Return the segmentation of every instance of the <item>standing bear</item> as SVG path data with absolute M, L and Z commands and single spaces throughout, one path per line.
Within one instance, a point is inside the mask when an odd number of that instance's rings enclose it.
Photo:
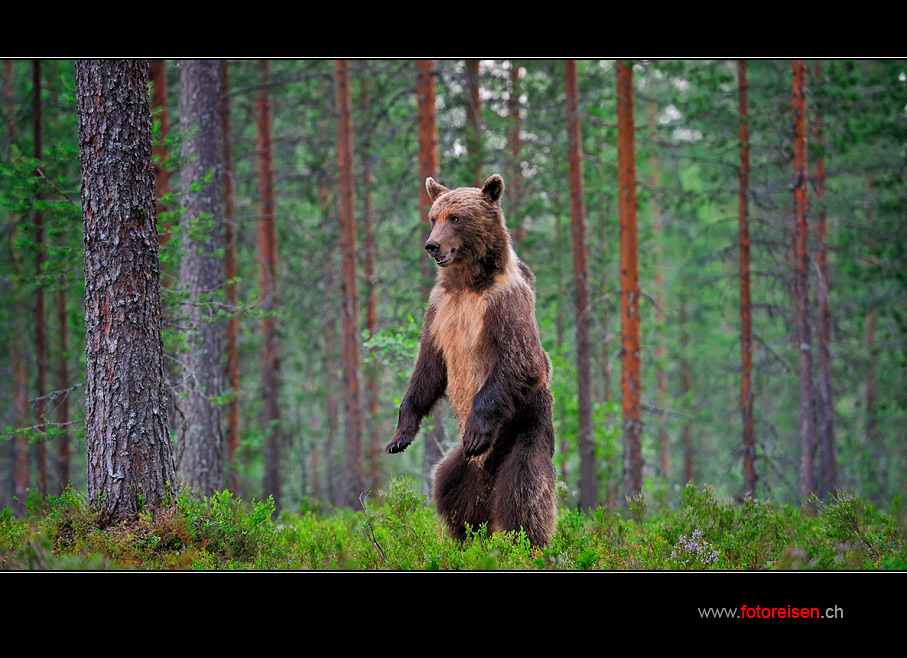
M 434 470 L 433 494 L 437 509 L 456 539 L 465 539 L 468 525 L 475 531 L 485 522 L 489 532 L 524 529 L 533 546 L 547 545 L 556 526 L 553 407 L 550 360 L 542 348 L 535 313 L 534 275 L 515 255 L 500 205 L 504 184 L 500 175 L 492 175 L 482 187 L 450 190 L 428 177 L 426 187 L 433 204 L 429 216 L 433 228 L 424 248 L 440 268 L 425 314 L 419 353 L 407 392 L 401 404 L 397 431 L 385 451 L 396 454 L 407 448 L 417 435 L 422 420 L 446 393 L 459 422 L 459 440 Z

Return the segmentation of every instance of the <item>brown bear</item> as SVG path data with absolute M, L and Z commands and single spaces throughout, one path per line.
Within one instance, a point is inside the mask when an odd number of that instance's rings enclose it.
M 532 545 L 547 545 L 556 526 L 553 405 L 550 361 L 541 344 L 535 313 L 534 275 L 516 256 L 499 203 L 505 186 L 500 175 L 492 175 L 482 187 L 450 190 L 428 177 L 426 187 L 433 204 L 430 213 L 432 230 L 424 248 L 440 268 L 424 318 L 419 353 L 407 392 L 401 404 L 395 438 L 385 447 L 388 453 L 400 453 L 414 440 L 422 420 L 445 393 L 458 419 L 460 439 L 434 470 L 433 495 L 437 509 L 456 539 L 465 539 L 468 526 L 477 531 L 485 523 L 489 532 L 523 529 Z

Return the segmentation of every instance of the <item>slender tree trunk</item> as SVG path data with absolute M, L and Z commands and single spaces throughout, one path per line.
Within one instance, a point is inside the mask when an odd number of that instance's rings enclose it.
M 817 337 L 819 342 L 817 390 L 817 418 L 818 440 L 821 456 L 822 491 L 826 499 L 832 498 L 837 489 L 836 441 L 834 426 L 834 396 L 832 366 L 830 293 L 830 285 L 828 265 L 827 228 L 825 205 L 825 161 L 822 149 L 823 137 L 821 127 L 821 117 L 817 114 L 813 127 L 814 141 L 818 148 L 814 174 L 817 200 L 815 216 L 816 263 L 817 267 L 816 296 L 817 320 Z M 821 64 L 817 61 L 814 65 L 815 80 L 819 80 L 821 76 Z
M 580 506 L 586 510 L 592 509 L 597 504 L 597 487 L 593 435 L 591 392 L 591 355 L 589 333 L 589 308 L 587 248 L 585 238 L 585 219 L 581 129 L 579 111 L 576 60 L 565 60 L 566 93 L 567 99 L 568 158 L 570 173 L 571 205 L 571 225 L 573 237 L 574 268 L 576 292 L 576 323 L 579 435 L 578 439 L 580 458 Z
M 28 315 L 26 311 L 27 304 L 19 290 L 13 290 L 15 311 L 12 315 L 13 330 L 10 339 L 10 352 L 12 364 L 13 406 L 13 421 L 16 428 L 27 427 L 29 418 L 27 361 L 28 357 L 26 324 Z M 13 511 L 19 517 L 25 517 L 29 482 L 28 438 L 21 430 L 13 436 L 12 447 Z M 4 59 L 4 95 L 7 120 L 7 146 L 6 160 L 10 161 L 15 135 L 15 100 L 13 84 L 13 69 L 11 60 Z M 23 275 L 23 267 L 15 249 L 18 217 L 15 213 L 9 212 L 9 235 L 8 244 L 10 259 L 14 272 L 18 277 Z
M 657 363 L 656 377 L 657 381 L 656 396 L 656 405 L 659 411 L 659 443 L 661 447 L 661 470 L 665 479 L 670 479 L 671 472 L 670 463 L 670 443 L 666 425 L 667 383 L 665 333 L 664 295 L 665 291 L 663 269 L 664 254 L 663 221 L 661 209 L 656 198 L 652 199 L 652 208 L 653 230 L 656 251 L 655 266 L 655 290 L 658 303 L 656 307 Z M 650 124 L 654 141 L 653 153 L 650 159 L 652 193 L 657 193 L 660 185 L 659 161 L 656 154 L 658 146 L 657 141 L 658 130 L 656 106 L 651 97 L 647 104 Z
M 146 60 L 79 60 L 75 65 L 85 249 L 86 407 L 87 480 L 90 505 L 101 512 L 102 522 L 113 523 L 134 518 L 144 509 L 157 509 L 165 502 L 169 489 L 177 484 L 168 427 L 164 371 L 158 248 L 152 158 L 151 123 L 148 94 L 149 66 Z
M 740 166 L 739 171 L 739 242 L 740 278 L 741 356 L 741 392 L 742 402 L 744 494 L 748 493 L 755 496 L 757 479 L 755 467 L 756 456 L 754 426 L 752 376 L 752 357 L 753 349 L 752 336 L 750 276 L 750 248 L 748 203 L 750 164 L 748 89 L 746 74 L 746 60 L 738 60 Z
M 338 342 L 336 312 L 332 302 L 337 298 L 336 282 L 337 274 L 334 259 L 334 247 L 324 249 L 322 265 L 322 280 L 323 356 L 326 422 L 323 453 L 325 457 L 327 497 L 334 504 L 339 504 L 338 477 L 339 468 L 335 447 L 339 424 L 340 411 L 338 370 L 335 353 Z M 326 181 L 322 180 L 319 189 L 319 201 L 321 210 L 322 230 L 327 244 L 333 245 L 336 222 L 332 218 L 332 206 L 330 191 Z
M 183 298 L 182 315 L 186 330 L 186 351 L 180 356 L 182 399 L 178 402 L 184 421 L 181 436 L 181 450 L 177 458 L 178 470 L 185 484 L 207 498 L 221 489 L 223 481 L 223 439 L 221 406 L 212 399 L 221 397 L 224 389 L 222 364 L 224 325 L 218 318 L 212 296 L 223 287 L 224 275 L 221 253 L 223 246 L 223 205 L 221 181 L 219 177 L 205 182 L 209 173 L 222 173 L 223 147 L 219 60 L 181 60 L 180 65 L 180 122 L 182 132 L 187 135 L 182 144 L 180 178 L 183 202 L 180 267 L 180 284 Z
M 521 130 L 520 99 L 520 70 L 515 59 L 510 61 L 508 96 L 508 112 L 510 128 L 508 135 L 508 142 L 510 147 L 511 171 L 506 190 L 509 196 L 508 216 L 512 218 L 512 239 L 516 249 L 525 237 L 525 229 L 523 225 L 521 207 L 522 199 Z
M 428 176 L 438 179 L 440 175 L 439 152 L 439 143 L 437 127 L 434 60 L 417 60 L 417 97 L 418 105 L 420 188 L 420 216 L 425 226 L 429 226 L 428 213 L 431 206 L 431 201 L 425 188 L 424 182 Z M 435 465 L 444 455 L 447 443 L 443 421 L 447 403 L 442 400 L 437 403 L 433 411 L 431 428 L 426 432 L 425 450 L 423 456 L 423 489 L 430 490 L 431 474 Z M 434 274 L 430 260 L 422 257 L 423 299 L 428 299 Z
M 377 332 L 377 247 L 374 226 L 374 206 L 372 190 L 373 179 L 371 155 L 371 134 L 367 133 L 363 150 L 364 212 L 363 223 L 365 238 L 365 251 L 363 261 L 363 271 L 366 287 L 366 329 L 371 340 Z M 378 349 L 372 346 L 369 353 L 369 359 L 365 371 L 366 398 L 369 418 L 369 457 L 368 486 L 375 489 L 381 481 L 381 472 L 382 438 L 379 414 L 379 388 L 380 366 L 377 359 Z M 360 77 L 360 105 L 364 116 L 370 116 L 370 86 L 367 74 Z
M 276 508 L 279 513 L 281 501 L 281 480 L 280 463 L 281 443 L 280 398 L 280 350 L 277 323 L 278 291 L 278 258 L 276 224 L 276 208 L 274 192 L 274 157 L 271 140 L 271 101 L 266 87 L 259 91 L 257 108 L 258 122 L 257 146 L 259 163 L 259 181 L 260 215 L 257 225 L 257 232 L 259 247 L 261 306 L 264 316 L 262 320 L 262 334 L 261 393 L 263 402 L 262 425 L 265 438 L 264 461 L 264 480 L 265 494 L 273 496 Z M 261 77 L 266 86 L 270 76 L 270 64 L 268 60 L 260 60 L 259 67 Z
M 46 429 L 47 361 L 47 338 L 44 285 L 42 281 L 44 265 L 44 238 L 43 213 L 37 208 L 34 213 L 36 256 L 35 348 L 36 354 L 36 427 L 38 434 L 36 449 L 36 457 L 39 493 L 43 496 L 48 495 L 47 466 L 47 450 L 45 436 Z M 41 91 L 41 60 L 33 60 L 34 120 L 34 157 L 40 163 L 42 156 L 42 114 Z M 36 201 L 40 202 L 43 197 L 40 187 L 36 193 Z
M 350 64 L 348 60 L 335 60 L 338 113 L 337 123 L 340 227 L 342 356 L 344 378 L 345 424 L 345 448 L 347 479 L 346 486 L 346 504 L 351 507 L 356 507 L 365 488 L 362 464 L 362 436 L 363 428 L 360 360 L 358 294 L 355 200 L 353 172 L 353 143 L 352 96 L 350 78 Z
M 475 177 L 475 186 L 481 188 L 483 183 L 482 172 L 482 164 L 483 160 L 482 145 L 481 110 L 479 59 L 466 59 L 466 79 L 468 94 L 466 108 L 467 119 L 472 129 L 467 148 L 469 157 L 470 169 Z
M 796 222 L 794 283 L 795 291 L 797 338 L 799 356 L 798 363 L 800 382 L 800 428 L 801 450 L 800 488 L 802 502 L 818 490 L 815 465 L 816 444 L 812 374 L 813 364 L 809 310 L 809 291 L 808 198 L 806 92 L 806 68 L 804 60 L 793 60 L 793 86 L 792 109 L 794 124 L 794 175 L 793 184 Z
M 562 220 L 560 212 L 560 203 L 556 199 L 553 204 L 555 211 L 555 264 L 557 297 L 556 334 L 556 345 L 559 353 L 563 350 L 565 337 L 565 325 L 566 321 L 563 301 L 566 295 L 566 288 L 562 254 L 563 250 L 562 229 Z M 569 470 L 568 466 L 569 446 L 567 441 L 560 441 L 562 458 L 561 463 L 561 477 L 564 482 L 568 481 Z M 565 424 L 565 405 L 556 405 L 562 426 Z
M 227 361 L 226 366 L 226 377 L 230 392 L 227 410 L 227 431 L 226 442 L 228 475 L 227 482 L 230 490 L 236 494 L 240 493 L 240 480 L 236 455 L 239 444 L 239 317 L 236 254 L 236 237 L 234 195 L 234 177 L 232 157 L 230 104 L 228 95 L 230 89 L 228 60 L 221 60 L 219 67 L 221 90 L 221 115 L 222 135 L 224 151 L 223 156 L 224 231 L 225 251 L 226 301 L 229 313 L 226 330 Z
M 625 496 L 633 497 L 642 491 L 643 464 L 641 449 L 642 424 L 641 411 L 640 343 L 639 304 L 636 177 L 634 132 L 632 63 L 620 59 L 617 64 L 617 89 L 619 180 L 621 310 L 622 316 L 622 381 L 623 403 L 624 479 Z

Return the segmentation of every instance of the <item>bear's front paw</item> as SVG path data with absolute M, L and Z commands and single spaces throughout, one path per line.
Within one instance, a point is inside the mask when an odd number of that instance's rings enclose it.
M 401 452 L 407 448 L 412 442 L 414 437 L 412 435 L 404 434 L 399 434 L 386 446 L 385 451 L 389 454 L 393 454 Z
M 487 434 L 466 431 L 463 441 L 464 445 L 464 452 L 467 457 L 475 457 L 483 454 L 491 447 L 491 441 Z

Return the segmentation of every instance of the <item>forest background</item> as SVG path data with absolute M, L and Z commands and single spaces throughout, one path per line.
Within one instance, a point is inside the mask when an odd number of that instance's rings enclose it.
M 907 289 L 904 279 L 907 70 L 904 60 L 802 61 L 802 108 L 797 110 L 797 63 L 789 60 L 580 61 L 546 60 L 216 60 L 221 76 L 216 106 L 222 138 L 220 150 L 195 179 L 183 175 L 205 157 L 193 145 L 206 126 L 181 120 L 190 110 L 183 62 L 159 60 L 150 67 L 165 345 L 175 461 L 184 478 L 209 495 L 225 488 L 246 499 L 274 499 L 277 510 L 359 508 L 363 492 L 385 488 L 391 475 L 407 476 L 428 491 L 430 467 L 457 433 L 453 414 L 443 408 L 404 455 L 384 456 L 415 356 L 421 317 L 434 272 L 421 247 L 427 233 L 423 180 L 430 174 L 448 187 L 478 185 L 493 172 L 505 177 L 504 211 L 518 254 L 536 273 L 538 324 L 553 365 L 558 447 L 555 457 L 566 508 L 616 507 L 644 491 L 649 500 L 677 507 L 691 479 L 739 501 L 751 496 L 796 505 L 841 489 L 887 509 L 904 495 L 906 462 Z M 88 488 L 86 446 L 85 274 L 74 63 L 66 60 L 4 60 L 0 227 L 0 342 L 0 505 L 22 514 L 30 491 L 46 495 Z M 627 360 L 623 274 L 637 263 L 638 361 Z M 188 474 L 194 427 L 210 429 L 208 467 Z M 185 268 L 193 250 L 218 263 L 219 279 L 201 282 Z M 191 198 L 216 187 L 221 210 L 190 217 Z M 620 202 L 628 179 L 636 196 L 635 217 Z M 216 327 L 216 342 L 195 338 L 201 325 Z M 741 356 L 741 336 L 749 334 L 751 363 Z M 742 303 L 742 272 L 747 274 L 750 304 Z M 204 371 L 215 373 L 203 388 L 197 384 Z M 798 115 L 809 128 L 798 138 Z

